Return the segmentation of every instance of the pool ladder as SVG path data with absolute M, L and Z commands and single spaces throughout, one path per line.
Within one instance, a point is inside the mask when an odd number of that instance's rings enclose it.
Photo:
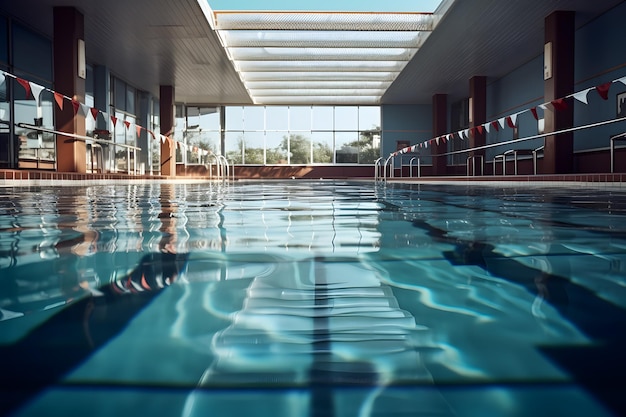
M 216 169 L 216 179 L 224 181 L 231 179 L 230 180 L 234 181 L 235 175 L 233 166 L 232 171 L 227 159 L 223 155 L 219 154 L 213 154 L 208 157 L 213 157 L 215 161 Z M 209 178 L 213 180 L 213 165 L 210 160 L 207 164 L 207 169 L 209 174 Z
M 389 163 L 393 158 L 393 155 L 390 155 L 386 160 L 382 157 L 378 158 L 375 162 L 375 183 L 380 181 L 384 182 L 387 178 L 387 174 Z M 394 177 L 393 166 L 392 164 L 389 169 L 389 177 L 392 178 Z M 382 173 L 380 172 L 382 167 Z M 383 165 L 383 160 L 385 161 Z

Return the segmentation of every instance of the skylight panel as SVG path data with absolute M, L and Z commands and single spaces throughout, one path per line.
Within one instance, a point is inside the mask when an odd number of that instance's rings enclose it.
M 329 104 L 346 103 L 357 104 L 366 102 L 370 104 L 377 103 L 395 78 L 416 54 L 433 28 L 433 15 L 426 13 L 369 13 L 289 12 L 215 12 L 215 28 L 252 99 L 256 104 L 293 103 L 304 101 L 304 97 L 311 102 L 319 103 L 325 98 Z

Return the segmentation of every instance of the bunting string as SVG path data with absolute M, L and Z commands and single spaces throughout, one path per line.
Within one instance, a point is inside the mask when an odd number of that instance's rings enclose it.
M 547 110 L 551 108 L 557 111 L 561 111 L 569 108 L 568 99 L 572 98 L 584 104 L 588 104 L 588 96 L 590 91 L 595 90 L 602 100 L 608 100 L 608 94 L 611 87 L 614 83 L 620 83 L 626 86 L 626 76 L 606 83 L 577 92 L 509 115 L 482 124 L 477 126 L 429 139 L 418 144 L 407 147 L 391 153 L 390 155 L 393 156 L 410 152 L 414 152 L 419 148 L 426 148 L 434 144 L 439 145 L 444 137 L 449 141 L 456 137 L 462 140 L 472 137 L 477 133 L 482 134 L 483 132 L 498 131 L 507 127 L 514 129 L 517 125 L 517 118 L 522 114 L 530 112 L 535 120 L 539 120 L 538 109 Z M 504 142 L 500 142 L 475 148 L 474 150 L 482 149 L 509 144 L 524 140 L 534 139 L 565 132 L 592 127 L 624 120 L 625 119 L 615 119 L 613 120 L 557 132 L 552 132 Z M 466 150 L 444 153 L 437 155 L 448 155 L 468 152 Z
M 91 116 L 96 122 L 101 114 L 106 122 L 109 117 L 107 113 L 96 108 L 90 107 L 72 98 L 33 82 L 19 77 L 3 70 L 0 70 L 0 85 L 4 82 L 7 77 L 14 79 L 24 88 L 27 99 L 34 99 L 39 107 L 41 104 L 41 92 L 47 91 L 53 94 L 54 100 L 59 109 L 63 111 L 65 101 L 69 101 L 76 116 L 79 113 L 86 117 Z M 142 129 L 149 133 L 153 140 L 157 140 L 157 135 L 163 144 L 166 141 L 177 148 L 185 151 L 190 150 L 201 156 L 206 156 L 212 154 L 212 151 L 201 149 L 195 146 L 191 146 L 187 145 L 183 142 L 173 139 L 170 132 L 166 135 L 162 135 L 137 124 L 135 124 L 137 137 L 140 137 Z M 110 119 L 115 129 L 118 120 L 114 115 L 110 114 Z M 124 125 L 127 131 L 132 124 L 128 121 L 123 121 Z
M 589 93 L 594 89 L 603 100 L 608 100 L 608 93 L 613 83 L 621 83 L 626 86 L 626 76 L 553 100 L 482 124 L 474 127 L 441 135 L 391 153 L 391 156 L 412 152 L 416 152 L 418 148 L 426 148 L 448 142 L 457 137 L 461 140 L 465 140 L 478 134 L 488 133 L 492 130 L 497 132 L 506 127 L 513 129 L 517 126 L 517 119 L 519 115 L 530 112 L 535 120 L 539 119 L 537 109 L 548 110 L 550 107 L 557 111 L 568 109 L 568 99 L 572 98 L 584 104 L 588 104 Z M 101 113 L 105 121 L 109 117 L 107 113 L 79 102 L 67 96 L 33 82 L 16 76 L 0 69 L 0 83 L 4 82 L 7 76 L 15 80 L 24 88 L 27 99 L 32 97 L 39 106 L 42 91 L 48 91 L 52 93 L 59 109 L 63 110 L 65 101 L 70 101 L 75 115 L 79 113 L 86 117 L 90 115 L 95 121 Z M 179 149 L 186 151 L 190 149 L 200 155 L 205 156 L 212 152 L 187 145 L 185 143 L 171 138 L 171 131 L 166 135 L 158 134 L 142 126 L 135 124 L 137 136 L 140 136 L 142 129 L 147 131 L 154 140 L 160 139 L 162 143 L 168 142 Z M 500 142 L 473 149 L 483 149 L 495 146 L 500 146 L 521 141 L 516 139 L 512 141 Z M 118 120 L 113 114 L 109 116 L 115 129 Z M 526 140 L 548 136 L 547 133 L 521 139 Z M 128 121 L 123 121 L 125 126 L 128 131 L 132 124 Z M 440 155 L 448 155 L 453 153 L 466 152 L 465 150 Z M 616 122 L 624 119 L 616 119 L 606 122 Z M 605 123 L 588 125 L 595 127 Z M 555 134 L 558 132 L 551 132 L 548 134 Z M 575 129 L 579 129 L 587 127 L 580 127 Z M 564 130 L 563 133 L 571 130 Z

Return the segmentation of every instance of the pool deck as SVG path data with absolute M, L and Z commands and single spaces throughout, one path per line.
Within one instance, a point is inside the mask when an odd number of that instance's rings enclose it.
M 558 187 L 568 186 L 588 188 L 606 188 L 626 190 L 626 173 L 588 173 L 584 174 L 528 175 L 505 175 L 425 177 L 399 177 L 387 178 L 386 181 L 408 183 L 481 185 L 485 186 Z M 174 178 L 165 176 L 145 175 L 64 173 L 60 172 L 0 169 L 0 187 L 29 186 L 49 186 L 107 184 L 120 181 L 136 183 L 161 182 L 203 182 L 212 179 L 207 177 L 197 176 L 181 176 Z M 374 177 L 362 177 L 344 178 L 324 178 L 325 181 L 334 179 L 349 180 L 373 181 Z M 277 180 L 286 180 L 291 178 L 235 178 L 240 181 Z M 302 178 L 307 181 L 311 178 Z

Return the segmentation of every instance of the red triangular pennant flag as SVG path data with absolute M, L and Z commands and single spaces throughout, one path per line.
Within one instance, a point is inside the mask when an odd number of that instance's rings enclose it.
M 513 122 L 511 117 L 509 116 L 507 116 L 506 119 L 507 124 L 510 128 L 514 129 L 515 127 L 514 123 Z
M 537 111 L 536 107 L 531 108 L 530 110 L 532 113 L 533 117 L 537 120 L 539 120 Z
M 71 101 L 74 111 L 74 115 L 77 115 L 80 105 L 80 103 L 74 100 Z
M 565 100 L 561 98 L 562 99 L 559 99 L 551 101 L 551 103 L 556 110 L 563 110 L 567 109 L 567 104 Z
M 117 119 L 118 121 L 117 117 L 116 117 L 113 115 L 111 115 L 111 120 L 114 126 L 115 127 L 117 123 Z
M 142 130 L 141 126 L 137 125 L 136 124 L 136 129 L 137 137 L 140 137 L 141 135 L 141 128 Z
M 124 121 L 124 124 L 128 130 L 129 126 L 130 128 L 131 123 L 128 121 Z
M 596 86 L 596 90 L 602 99 L 607 100 L 608 98 L 608 93 L 612 82 L 609 82 L 598 86 Z
M 90 108 L 90 110 L 91 114 L 95 121 L 96 119 L 97 121 L 98 113 L 99 115 L 99 110 L 95 108 Z
M 492 121 L 491 124 L 497 132 L 498 130 L 499 132 L 499 125 L 498 121 Z
M 64 97 L 60 93 L 54 92 L 54 98 L 60 110 L 63 110 L 63 105 Z
M 477 131 L 478 129 L 479 134 L 483 134 L 484 129 L 482 125 L 478 125 L 480 126 L 477 126 Z
M 29 82 L 28 81 L 18 77 L 16 77 L 17 82 L 25 89 L 27 99 L 30 98 L 31 94 L 31 87 Z

